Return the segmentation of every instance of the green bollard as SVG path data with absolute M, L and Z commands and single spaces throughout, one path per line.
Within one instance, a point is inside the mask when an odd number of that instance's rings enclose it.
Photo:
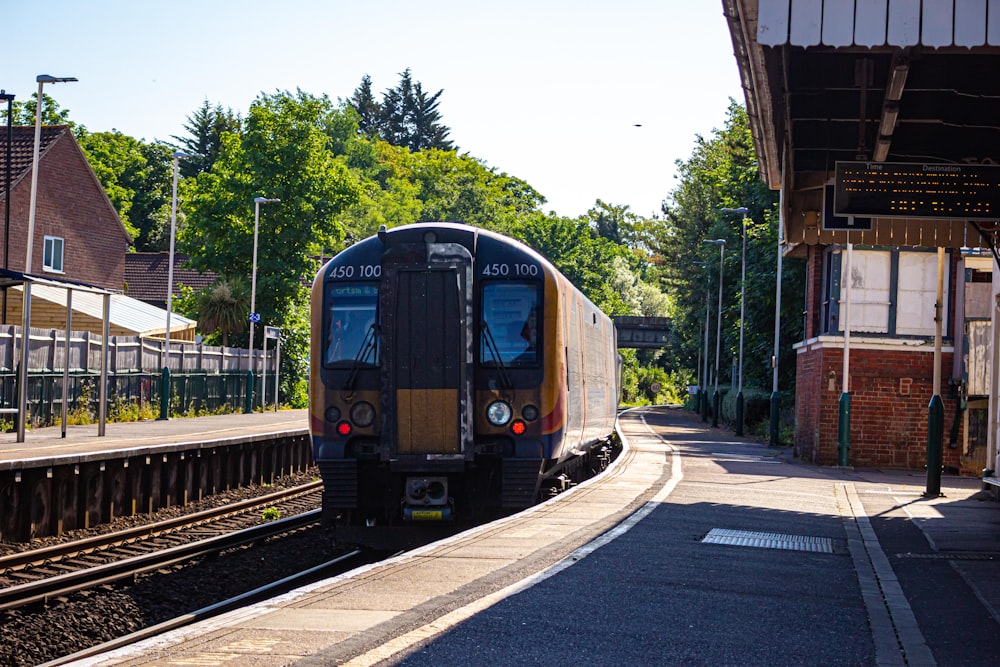
M 742 436 L 744 431 L 744 395 L 742 391 L 738 391 L 736 399 L 736 405 L 735 409 L 736 415 L 735 436 Z
M 838 441 L 838 465 L 846 468 L 849 464 L 850 432 L 850 422 L 851 400 L 849 392 L 843 392 L 840 399 L 839 406 Z
M 779 439 L 779 422 L 780 402 L 779 393 L 775 391 L 771 393 L 770 408 L 770 424 L 769 433 L 771 446 L 777 446 L 780 444 Z
M 928 409 L 927 460 L 927 477 L 925 497 L 937 497 L 941 495 L 941 473 L 943 462 L 943 443 L 944 409 L 943 402 L 940 396 L 935 393 L 930 401 Z
M 168 367 L 163 367 L 161 377 L 161 390 L 160 413 L 159 420 L 165 420 L 169 419 L 169 411 L 170 389 L 171 384 L 170 379 L 170 371 Z
M 712 427 L 718 427 L 719 419 L 719 415 L 721 399 L 720 392 L 716 389 L 713 396 L 713 403 L 712 418 L 711 423 Z
M 254 378 L 252 371 L 248 370 L 246 374 L 247 379 L 246 386 L 246 391 L 244 408 L 243 412 L 246 414 L 251 413 L 253 409 L 253 400 Z

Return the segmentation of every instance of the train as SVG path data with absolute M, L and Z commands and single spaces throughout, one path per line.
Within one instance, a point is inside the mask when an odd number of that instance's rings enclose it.
M 485 229 L 452 222 L 424 222 L 386 229 L 343 250 L 321 267 L 312 285 L 309 412 L 312 453 L 323 483 L 321 521 L 350 535 L 376 527 L 436 524 L 469 525 L 533 505 L 608 464 L 620 397 L 620 364 L 614 322 L 539 253 L 519 241 Z

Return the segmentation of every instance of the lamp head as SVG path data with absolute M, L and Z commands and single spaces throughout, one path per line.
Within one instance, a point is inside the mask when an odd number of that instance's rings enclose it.
M 5 90 L 0 90 L 0 101 L 9 102 L 13 101 L 16 95 L 7 93 Z
M 186 153 L 178 150 L 173 153 L 173 159 L 185 159 L 199 157 L 203 157 L 199 154 Z
M 737 208 L 722 208 L 721 211 L 728 213 L 736 213 L 744 215 L 748 215 L 748 208 L 744 207 L 739 207 Z
M 253 201 L 257 204 L 272 203 L 280 202 L 282 200 L 275 198 L 256 197 Z
M 36 82 L 42 84 L 48 83 L 71 82 L 75 82 L 79 80 L 74 77 L 56 77 L 46 74 L 41 74 L 36 77 Z
M 719 245 L 723 245 L 724 246 L 726 242 L 725 239 L 706 239 L 702 242 Z

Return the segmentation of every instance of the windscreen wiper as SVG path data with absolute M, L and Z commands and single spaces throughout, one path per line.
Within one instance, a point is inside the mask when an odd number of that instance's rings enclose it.
M 507 373 L 495 340 L 485 320 L 481 321 L 481 329 L 484 335 L 484 339 L 487 344 L 487 348 L 497 368 L 500 378 L 502 387 L 506 389 L 512 388 L 512 384 Z
M 358 373 L 362 364 L 366 362 L 376 347 L 378 341 L 379 333 L 378 325 L 373 322 L 370 326 L 364 337 L 352 363 L 349 374 L 344 386 L 344 390 L 352 390 Z

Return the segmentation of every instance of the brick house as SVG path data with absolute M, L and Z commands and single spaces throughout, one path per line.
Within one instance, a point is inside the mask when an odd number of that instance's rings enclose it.
M 68 126 L 44 126 L 40 134 L 36 206 L 32 253 L 32 275 L 51 280 L 81 283 L 113 292 L 111 332 L 115 335 L 164 335 L 165 313 L 124 296 L 126 255 L 131 239 L 97 177 Z M 0 227 L 0 253 L 4 254 L 2 268 L 23 273 L 25 266 L 35 128 L 31 126 L 11 127 L 9 184 L 7 178 L 7 132 L 0 132 L 0 206 L 6 215 L 9 187 L 9 216 Z M 64 328 L 66 303 L 65 289 L 37 289 L 32 292 L 32 327 Z M 74 302 L 74 329 L 100 334 L 103 329 L 99 307 L 83 307 L 87 298 L 81 297 Z M 21 287 L 9 287 L 1 297 L 0 324 L 21 325 Z M 170 321 L 176 340 L 194 339 L 194 321 L 178 317 Z
M 76 281 L 120 292 L 124 287 L 125 254 L 131 240 L 108 197 L 68 126 L 45 126 L 41 130 L 36 208 L 32 255 L 32 274 L 48 277 Z M 9 238 L 6 224 L 0 232 L 3 248 L 9 248 L 10 256 L 4 258 L 4 268 L 23 272 L 26 260 L 25 254 L 30 198 L 34 127 L 12 127 Z M 6 133 L 0 132 L 0 182 L 6 186 Z M 4 186 L 0 198 L 5 197 L 8 189 Z

